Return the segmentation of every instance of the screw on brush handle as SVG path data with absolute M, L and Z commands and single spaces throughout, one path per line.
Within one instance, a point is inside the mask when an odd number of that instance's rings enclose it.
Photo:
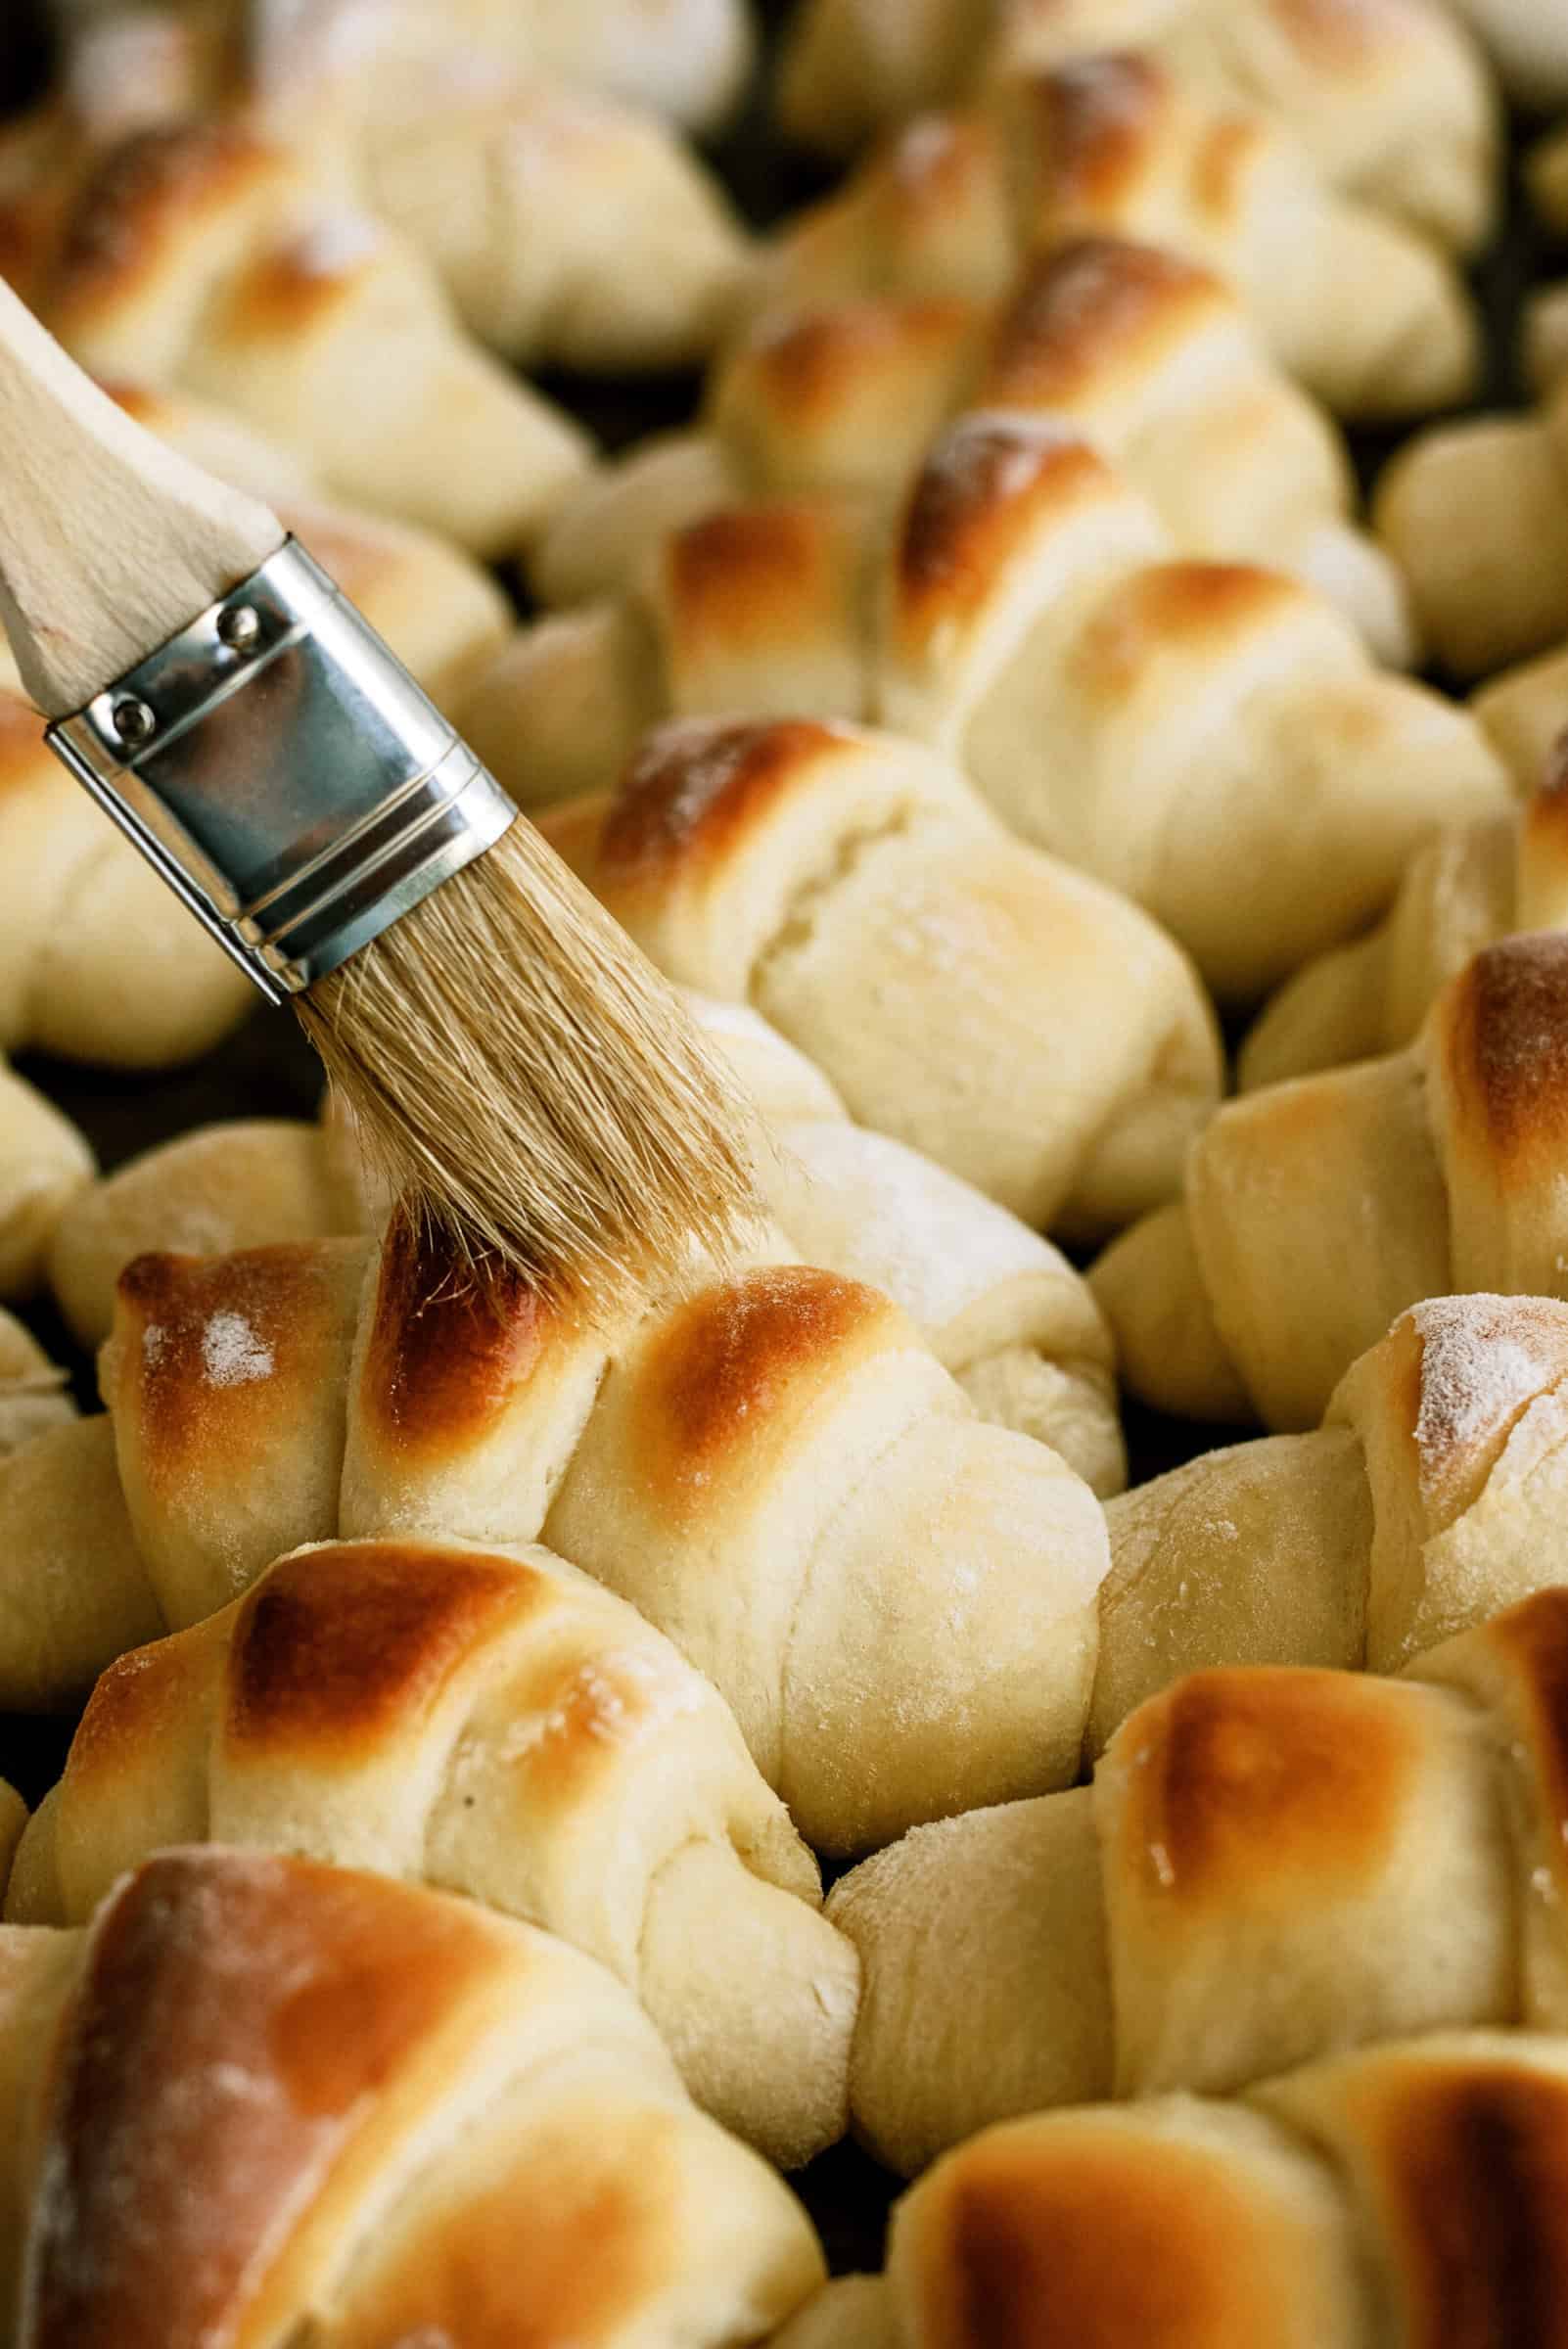
M 260 566 L 284 541 L 283 527 L 265 506 L 219 484 L 150 436 L 99 390 L 0 279 L 0 614 L 25 686 L 41 711 L 55 718 L 77 711 Z

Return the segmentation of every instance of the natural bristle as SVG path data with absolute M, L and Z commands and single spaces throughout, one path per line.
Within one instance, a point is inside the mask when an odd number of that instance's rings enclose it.
M 490 1269 L 605 1310 L 702 1258 L 724 1258 L 757 1227 L 746 1111 L 667 984 L 523 818 L 494 847 L 298 1001 L 302 1024 L 355 1116 L 369 1160 L 392 1192 L 482 1280 Z

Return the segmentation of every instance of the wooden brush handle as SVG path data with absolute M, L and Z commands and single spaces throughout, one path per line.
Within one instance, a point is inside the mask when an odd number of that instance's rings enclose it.
M 267 507 L 219 484 L 150 436 L 97 388 L 0 279 L 0 615 L 28 694 L 51 718 L 70 714 L 138 663 L 275 552 L 286 533 Z

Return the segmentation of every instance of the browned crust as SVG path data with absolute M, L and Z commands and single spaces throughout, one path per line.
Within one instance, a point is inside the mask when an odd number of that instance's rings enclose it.
M 777 1431 L 788 1424 L 790 1403 L 813 1393 L 833 1357 L 875 1349 L 898 1319 L 897 1311 L 880 1292 L 810 1267 L 765 1267 L 713 1287 L 692 1299 L 662 1324 L 642 1359 L 638 1398 L 639 1445 L 649 1494 L 659 1494 L 674 1515 L 699 1501 L 720 1464 L 735 1454 L 750 1431 Z
M 1055 2135 L 1047 2122 L 1038 2136 L 1006 2131 L 961 2154 L 921 2192 L 937 2198 L 938 2212 L 922 2219 L 921 2266 L 929 2349 L 1262 2349 L 1290 2288 L 1289 2277 L 1270 2278 L 1270 2262 L 1289 2242 L 1283 2230 L 1275 2236 L 1265 2197 L 1251 2194 L 1219 2155 L 1200 2148 L 1128 2133 L 1122 2140 L 1078 2129 Z
M 216 208 L 276 164 L 275 151 L 233 125 L 205 121 L 146 129 L 122 141 L 106 153 L 76 198 L 48 285 L 47 305 L 52 316 L 84 310 L 148 279 L 160 267 L 166 239 L 197 209 Z
M 189 1721 L 207 1683 L 211 1642 L 205 1626 L 192 1634 L 159 1639 L 120 1658 L 100 1675 L 70 1745 L 66 1784 L 76 1789 L 97 1778 L 107 1781 L 102 1794 L 90 1799 L 116 1800 L 116 1785 L 126 1762 L 158 1751 L 167 1730 Z
M 464 1658 L 526 1609 L 549 1596 L 553 1586 L 536 1569 L 493 1553 L 449 1551 L 417 1543 L 337 1544 L 283 1560 L 245 1600 L 234 1624 L 225 1721 L 228 1740 L 240 1751 L 340 1747 L 370 1742 L 435 1705 Z
M 1568 935 L 1541 934 L 1508 938 L 1477 954 L 1453 985 L 1448 1000 L 1447 1046 L 1453 1081 L 1461 1103 L 1470 1105 L 1499 1156 L 1515 1173 L 1559 1164 L 1564 1127 L 1568 1122 Z
M 1072 648 L 1072 666 L 1081 685 L 1104 701 L 1114 701 L 1134 689 L 1164 646 L 1212 637 L 1222 644 L 1301 604 L 1301 589 L 1287 576 L 1240 565 L 1196 561 L 1178 561 L 1145 567 L 1111 594 L 1080 632 Z
M 1258 153 L 1264 126 L 1245 115 L 1221 118 L 1203 133 L 1194 155 L 1189 184 L 1195 210 L 1221 224 L 1233 219 L 1240 209 L 1246 176 Z
M 374 2129 L 377 2096 L 417 2056 L 421 2040 L 497 1964 L 497 1945 L 476 1914 L 376 1879 L 260 1856 L 197 1849 L 155 1857 L 111 1898 L 93 1937 L 61 2054 L 36 2202 L 23 2331 L 40 2349 L 185 2349 L 241 2334 L 245 2316 L 355 2138 Z
M 618 2102 L 605 2107 L 601 2129 L 585 2128 L 581 2112 L 571 2113 L 502 2149 L 482 2142 L 457 2151 L 430 2223 L 375 2269 L 374 2282 L 356 2299 L 340 2337 L 344 2349 L 412 2349 L 450 2343 L 465 2349 L 540 2349 L 622 2340 L 645 2329 L 639 2319 L 672 2280 L 680 2245 L 678 2115 L 670 2110 L 627 2110 Z M 465 2151 L 472 2151 L 477 2176 L 466 2175 Z
M 374 1313 L 360 1385 L 361 1408 L 386 1445 L 410 1457 L 448 1454 L 454 1437 L 471 1440 L 532 1376 L 559 1336 L 573 1326 L 561 1308 L 528 1287 L 520 1277 L 495 1271 L 484 1288 L 461 1272 L 445 1249 L 399 1218 L 389 1228 L 383 1250 Z
M 896 202 L 900 214 L 912 225 L 924 213 L 941 223 L 964 207 L 970 192 L 977 186 L 990 193 L 998 169 L 997 138 L 993 127 L 982 117 L 933 114 L 918 117 L 896 134 L 878 158 L 872 185 L 880 181 Z
M 1413 2073 L 1393 2096 L 1374 2083 L 1365 2100 L 1351 2095 L 1351 2119 L 1360 2137 L 1375 2131 L 1381 2142 L 1378 2168 L 1406 2308 L 1400 2338 L 1411 2349 L 1504 2349 L 1568 2340 L 1568 2085 L 1502 2061 L 1472 2060 Z
M 1105 54 L 1075 60 L 1033 77 L 1029 94 L 1037 128 L 1037 161 L 1042 171 L 1038 194 L 1042 211 L 1095 208 L 1119 200 L 1143 166 L 1154 130 L 1171 99 L 1171 79 L 1153 60 L 1137 52 Z
M 1495 1619 L 1487 1635 L 1491 1643 L 1515 1669 L 1532 1730 L 1531 1771 L 1547 1841 L 1558 1862 L 1559 1876 L 1568 1861 L 1568 1589 L 1545 1589 Z
M 968 418 L 952 429 L 937 445 L 918 478 L 906 507 L 897 556 L 900 618 L 903 627 L 918 639 L 954 616 L 971 617 L 990 593 L 997 569 L 1042 509 L 1067 508 L 1104 495 L 1111 483 L 1105 467 L 1089 446 L 1069 433 L 1012 426 L 1002 419 Z
M 1542 785 L 1525 804 L 1522 818 L 1528 852 L 1539 850 L 1554 863 L 1568 858 L 1568 728 L 1553 742 Z
M 804 615 L 807 625 L 814 615 L 836 611 L 844 548 L 843 518 L 826 503 L 772 503 L 719 510 L 672 533 L 664 549 L 665 590 L 670 634 L 679 648 L 699 657 L 709 645 L 739 652 L 790 638 L 793 616 Z
M 117 1283 L 115 1359 L 120 1390 L 133 1394 L 150 1469 L 161 1468 L 176 1483 L 196 1459 L 204 1484 L 221 1472 L 212 1452 L 227 1419 L 264 1433 L 271 1397 L 295 1404 L 301 1363 L 319 1375 L 318 1348 L 323 1336 L 345 1338 L 344 1262 L 360 1251 L 360 1242 L 317 1241 L 265 1247 L 209 1259 L 156 1252 L 133 1259 Z
M 1044 405 L 1078 396 L 1106 371 L 1188 322 L 1230 310 L 1230 299 L 1213 274 L 1174 253 L 1110 236 L 1078 238 L 1033 267 L 999 325 L 990 367 L 976 398 L 980 404 Z
M 834 416 L 856 390 L 856 378 L 866 370 L 880 371 L 891 357 L 916 370 L 965 339 L 982 315 L 980 305 L 960 299 L 934 298 L 900 299 L 870 298 L 808 308 L 770 328 L 743 350 L 731 377 L 749 378 L 755 388 L 748 395 L 764 401 L 767 409 L 808 431 Z
M 307 331 L 339 308 L 382 256 L 381 241 L 356 243 L 351 253 L 335 251 L 330 238 L 316 232 L 268 250 L 235 278 L 212 324 L 225 339 L 240 343 Z
M 623 1650 L 598 1648 L 576 1657 L 551 1657 L 518 1685 L 518 1710 L 528 1715 L 534 1731 L 510 1763 L 521 1807 L 532 1817 L 558 1817 L 615 1767 L 624 1749 L 635 1746 L 667 1714 L 670 1682 L 661 1679 L 658 1668 L 638 1669 L 647 1660 Z
M 805 720 L 679 721 L 655 729 L 635 756 L 609 809 L 599 843 L 597 870 L 606 887 L 632 887 L 657 880 L 692 859 L 718 860 L 792 785 L 803 770 L 842 745 L 844 737 L 827 724 Z
M 1272 1885 L 1288 1877 L 1314 1885 L 1378 1870 L 1426 1746 L 1431 1706 L 1414 1692 L 1342 1674 L 1279 1668 L 1200 1671 L 1142 1707 L 1117 1736 L 1126 1800 L 1118 1830 L 1125 1864 L 1136 1870 L 1146 1890 L 1168 1901 L 1201 1905 L 1225 1903 L 1237 1887 L 1257 1887 L 1262 1866 Z

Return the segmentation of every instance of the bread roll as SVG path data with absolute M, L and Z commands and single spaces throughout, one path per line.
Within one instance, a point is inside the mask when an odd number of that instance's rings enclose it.
M 0 1939 L 0 2094 L 5 2101 L 3 2299 L 11 2337 L 40 2349 L 307 2337 L 329 2349 L 438 2337 L 478 2349 L 520 2336 L 647 2342 L 649 2349 L 715 2349 L 763 2335 L 820 2281 L 823 2262 L 805 2213 L 767 2166 L 693 2108 L 653 2028 L 610 1973 L 549 1936 L 450 1898 L 299 1860 L 209 1847 L 164 1852 L 115 1886 L 89 1927 L 66 1933 L 9 1928 Z
M 949 297 L 868 295 L 758 320 L 711 378 L 702 430 L 659 438 L 595 475 L 567 504 L 530 559 L 530 580 L 547 601 L 563 605 L 625 590 L 670 531 L 741 502 L 820 494 L 871 501 L 890 520 L 945 422 L 962 406 L 1069 421 L 1158 511 L 1177 551 L 1193 557 L 1266 562 L 1307 577 L 1346 611 L 1383 661 L 1407 668 L 1417 651 L 1399 575 L 1351 520 L 1355 489 L 1344 449 L 1326 416 L 1267 355 L 1237 299 L 1216 274 L 1169 252 L 1113 235 L 1084 236 L 1033 262 L 999 307 Z
M 1545 770 L 1545 780 L 1522 807 L 1436 836 L 1410 860 L 1388 915 L 1363 938 L 1305 965 L 1270 1001 L 1242 1043 L 1236 1066 L 1243 1091 L 1344 1063 L 1397 1051 L 1413 1041 L 1435 997 L 1480 949 L 1512 934 L 1568 927 L 1568 734 L 1566 730 Z
M 0 225 L 0 244 L 25 244 L 16 285 L 79 362 L 101 377 L 180 390 L 225 406 L 271 438 L 300 449 L 333 497 L 442 533 L 486 559 L 515 553 L 590 460 L 584 434 L 469 341 L 431 267 L 401 235 L 350 203 L 287 148 L 238 124 L 207 118 L 140 130 L 79 160 L 73 192 L 47 233 Z M 54 154 L 47 167 L 72 175 Z
M 1092 1785 L 919 1829 L 839 1882 L 827 1912 L 861 1950 L 865 1985 L 850 2078 L 853 2124 L 879 2157 L 909 2173 L 979 2126 L 1047 2105 L 1184 2092 L 1230 2095 L 1307 2061 L 1426 2030 L 1513 2023 L 1557 2031 L 1568 2005 L 1561 1782 L 1568 1589 L 1556 1587 L 1418 1659 L 1399 1680 L 1296 1668 L 1209 1670 L 1179 1681 L 1130 1716 L 1101 1757 Z
M 844 153 L 867 132 L 960 96 L 972 83 L 1133 46 L 1173 69 L 1185 87 L 1222 102 L 1260 108 L 1300 140 L 1327 180 L 1448 243 L 1469 250 L 1483 240 L 1495 209 L 1497 130 L 1493 99 L 1480 59 L 1442 9 L 1416 0 L 1361 0 L 1306 14 L 1290 0 L 807 0 L 791 24 L 780 69 L 779 108 L 786 129 L 808 145 Z M 1520 13 L 1530 0 L 1490 0 L 1496 13 Z M 1470 15 L 1484 19 L 1489 0 L 1471 0 Z
M 281 1551 L 314 1540 L 440 1536 L 508 1546 L 538 1540 L 631 1601 L 728 1697 L 757 1764 L 818 1850 L 848 1853 L 886 1841 L 910 1821 L 1075 1774 L 1094 1670 L 1096 1590 L 1109 1562 L 1102 1511 L 1085 1486 L 1042 1444 L 987 1425 L 889 1299 L 825 1271 L 776 1265 L 703 1282 L 618 1328 L 591 1332 L 521 1293 L 492 1313 L 396 1226 L 379 1253 L 347 1240 L 217 1259 L 141 1258 L 121 1278 L 119 1315 L 100 1369 L 117 1434 L 123 1490 L 159 1618 L 170 1630 L 201 1621 L 243 1591 Z M 131 1642 L 101 1647 L 99 1669 Z
M 802 2163 L 842 2136 L 857 1982 L 854 1953 L 822 1921 L 816 1865 L 755 1771 L 723 1700 L 632 1609 L 542 1548 L 502 1551 L 413 1542 L 327 1543 L 281 1559 L 245 1597 L 195 1629 L 127 1655 L 99 1681 L 60 1779 L 25 1836 L 6 1913 L 17 1924 L 83 1924 L 124 1872 L 161 1845 L 207 1841 L 287 1852 L 468 1896 L 489 1910 L 546 1927 L 607 1966 L 642 1998 L 700 2103 L 786 2168 Z
M 1510 937 L 1477 954 L 1438 996 L 1414 1044 L 1401 1054 L 1266 1087 L 1224 1105 L 1190 1153 L 1184 1201 L 1128 1232 L 1095 1266 L 1090 1280 L 1116 1333 L 1126 1381 L 1141 1399 L 1181 1415 L 1236 1417 L 1239 1399 L 1268 1426 L 1286 1431 L 1314 1426 L 1346 1369 L 1414 1301 L 1468 1290 L 1548 1298 L 1568 1296 L 1568 1210 L 1558 1174 L 1564 1114 L 1563 1039 L 1568 1036 L 1568 936 L 1556 931 Z
M 1137 899 L 1184 944 L 1222 1000 L 1253 1001 L 1307 958 L 1357 934 L 1387 908 L 1410 854 L 1439 828 L 1504 807 L 1508 775 L 1471 717 L 1425 687 L 1375 669 L 1357 632 L 1309 585 L 1248 565 L 1185 560 L 1151 506 L 1069 427 L 1050 418 L 970 411 L 933 444 L 891 537 L 855 501 L 824 495 L 724 509 L 667 537 L 633 602 L 557 615 L 519 634 L 458 717 L 505 785 L 530 808 L 616 783 L 660 716 L 870 720 L 938 750 L 961 765 L 1015 832 Z
M 1477 679 L 1560 644 L 1568 634 L 1568 385 L 1547 383 L 1542 407 L 1527 415 L 1481 416 L 1432 427 L 1403 447 L 1380 476 L 1373 502 L 1373 526 L 1380 542 L 1406 577 L 1421 632 L 1440 660 L 1462 679 Z
M 1539 2034 L 1448 2032 L 1314 2064 L 1228 2103 L 1178 2096 L 1026 2118 L 989 2129 L 940 2161 L 895 2210 L 886 2276 L 831 2283 L 774 2337 L 781 2349 L 987 2349 L 1000 2340 L 1049 2349 L 1248 2349 L 1267 2340 L 1273 2349 L 1437 2349 L 1459 2338 L 1545 2346 L 1568 2322 L 1560 2171 L 1568 2094 L 1561 2042 Z
M 763 1118 L 759 1175 L 788 1253 L 887 1293 L 904 1310 L 986 1420 L 1046 1441 L 1102 1496 L 1122 1490 L 1127 1475 L 1109 1334 L 1083 1279 L 1051 1245 L 979 1192 L 903 1145 L 853 1124 L 827 1079 L 747 1007 L 687 998 L 708 1039 L 734 1069 Z M 53 1289 L 82 1344 L 98 1345 L 110 1330 L 118 1272 L 144 1251 L 213 1254 L 378 1228 L 387 1205 L 370 1184 L 347 1117 L 328 1113 L 321 1128 L 261 1120 L 205 1128 L 145 1154 L 78 1196 L 60 1221 L 49 1257 Z
M 228 1033 L 255 998 L 248 981 L 170 895 L 167 886 L 116 831 L 45 747 L 42 718 L 19 696 L 0 689 L 0 884 L 8 893 L 0 922 L 0 1047 L 14 1051 L 33 1047 L 72 1059 L 135 1069 L 167 1067 L 202 1054 Z M 90 1173 L 90 1161 L 78 1159 L 79 1174 Z
M 1033 1224 L 1077 1234 L 1117 1227 L 1138 1205 L 1169 1197 L 1219 1078 L 1213 1020 L 1189 964 L 1154 922 L 1100 884 L 1010 840 L 949 763 L 906 742 L 841 724 L 719 721 L 673 724 L 651 735 L 608 806 L 572 812 L 549 832 L 608 906 L 669 978 L 725 1001 L 753 1004 L 825 1071 L 855 1118 L 929 1156 Z
M 1338 412 L 1361 421 L 1424 413 L 1462 400 L 1477 379 L 1477 319 L 1454 267 L 1422 233 L 1327 187 L 1305 151 L 1267 115 L 1192 80 L 1149 51 L 1082 56 L 1054 69 L 1005 76 L 980 108 L 917 119 L 778 239 L 758 277 L 756 305 L 783 308 L 861 290 L 998 299 L 1013 281 L 1021 256 L 1086 233 L 1124 235 L 1167 247 L 1219 272 L 1248 305 L 1275 357 Z M 1423 117 L 1409 160 L 1453 225 L 1478 219 L 1451 170 L 1438 165 Z M 1473 158 L 1488 183 L 1487 132 Z

